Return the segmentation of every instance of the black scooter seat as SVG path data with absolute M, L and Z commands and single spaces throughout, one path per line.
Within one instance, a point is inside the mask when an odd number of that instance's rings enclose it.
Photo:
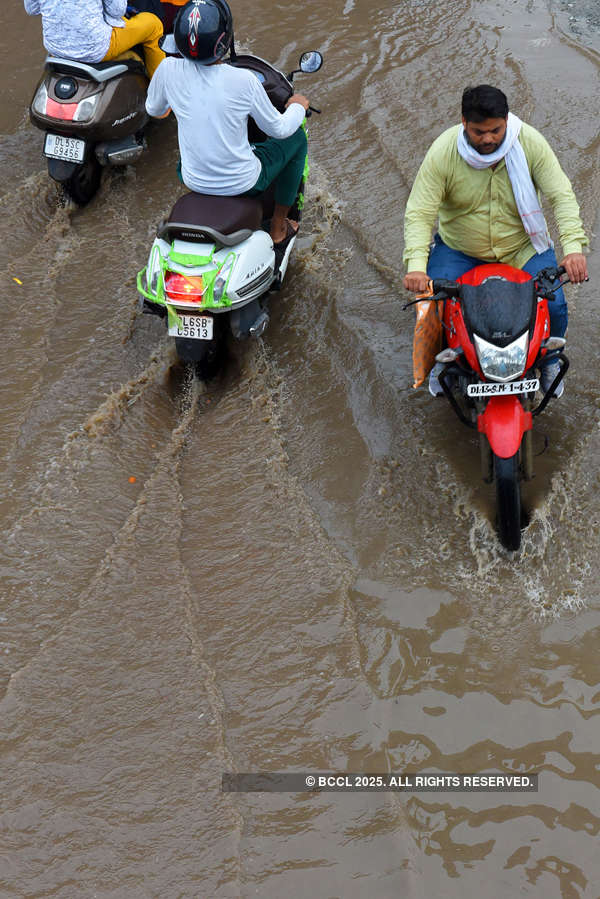
M 177 239 L 203 242 L 207 240 L 229 246 L 236 244 L 250 237 L 253 232 L 260 230 L 263 217 L 263 207 L 259 197 L 232 196 L 220 196 L 206 195 L 192 192 L 184 195 L 176 202 L 167 221 L 162 223 L 158 229 L 158 236 L 169 241 Z

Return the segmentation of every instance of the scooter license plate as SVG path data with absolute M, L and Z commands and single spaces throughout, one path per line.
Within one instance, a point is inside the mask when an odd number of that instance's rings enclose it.
M 85 140 L 46 133 L 44 153 L 47 157 L 60 159 L 65 161 L 82 162 L 84 158 L 85 150 Z
M 180 324 L 171 325 L 168 332 L 170 336 L 203 340 L 213 340 L 213 318 L 210 316 L 179 314 Z
M 537 391 L 539 388 L 539 379 L 530 379 L 505 383 L 483 382 L 468 385 L 467 390 L 467 395 L 480 397 L 485 396 L 508 395 L 528 393 Z

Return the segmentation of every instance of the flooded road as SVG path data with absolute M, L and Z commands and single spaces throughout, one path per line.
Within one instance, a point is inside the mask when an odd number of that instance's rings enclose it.
M 44 58 L 38 20 L 29 20 L 16 0 L 6 15 L 7 49 L 0 60 L 6 98 L 0 117 L 0 276 L 3 300 L 0 500 L 2 516 L 0 638 L 0 896 L 364 898 L 558 897 L 596 899 L 600 896 L 599 681 L 600 577 L 595 563 L 600 525 L 600 402 L 596 385 L 598 325 L 596 231 L 600 193 L 597 111 L 600 39 L 577 3 L 577 34 L 567 5 L 540 2 L 365 3 L 233 5 L 239 39 L 252 51 L 289 70 L 303 49 L 320 48 L 327 62 L 319 74 L 296 83 L 324 113 L 310 120 L 311 179 L 300 241 L 263 342 L 235 347 L 223 377 L 205 386 L 178 366 L 159 319 L 138 312 L 135 273 L 144 265 L 156 226 L 182 191 L 174 173 L 178 146 L 172 121 L 151 126 L 148 152 L 139 167 L 105 173 L 100 195 L 83 211 L 61 205 L 41 154 L 43 137 L 28 122 L 27 107 Z M 402 213 L 417 167 L 432 139 L 457 120 L 463 86 L 486 81 L 501 86 L 515 112 L 545 133 L 573 182 L 591 240 L 590 283 L 570 290 L 569 373 L 566 395 L 538 419 L 536 478 L 526 492 L 530 521 L 518 559 L 502 552 L 493 531 L 493 495 L 480 481 L 478 447 L 446 405 L 411 387 L 412 314 L 402 312 Z M 539 772 L 539 793 L 222 793 L 223 772 Z

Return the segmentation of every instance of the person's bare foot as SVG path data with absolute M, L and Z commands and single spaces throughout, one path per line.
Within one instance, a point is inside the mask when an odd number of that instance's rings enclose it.
M 274 244 L 279 244 L 295 235 L 299 228 L 299 223 L 295 221 L 286 218 L 281 225 L 272 225 L 271 231 L 270 235 Z

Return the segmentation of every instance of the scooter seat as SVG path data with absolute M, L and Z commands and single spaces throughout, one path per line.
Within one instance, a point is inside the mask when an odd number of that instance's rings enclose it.
M 212 196 L 191 192 L 182 196 L 175 204 L 169 217 L 169 221 L 185 222 L 190 224 L 203 225 L 208 225 L 226 235 L 230 234 L 245 227 L 255 231 L 260 228 L 262 220 L 262 205 L 259 199 L 254 197 L 234 196 Z
M 123 55 L 114 60 L 100 62 L 92 64 L 64 58 L 50 56 L 46 58 L 45 64 L 47 68 L 55 72 L 73 75 L 90 79 L 102 83 L 129 72 L 145 73 L 145 68 L 143 63 L 137 55 Z
M 159 236 L 169 240 L 179 237 L 186 240 L 214 240 L 226 246 L 242 241 L 261 228 L 263 216 L 263 207 L 259 198 L 239 196 L 234 197 L 205 195 L 192 192 L 184 195 L 176 202 L 167 221 L 159 225 Z

